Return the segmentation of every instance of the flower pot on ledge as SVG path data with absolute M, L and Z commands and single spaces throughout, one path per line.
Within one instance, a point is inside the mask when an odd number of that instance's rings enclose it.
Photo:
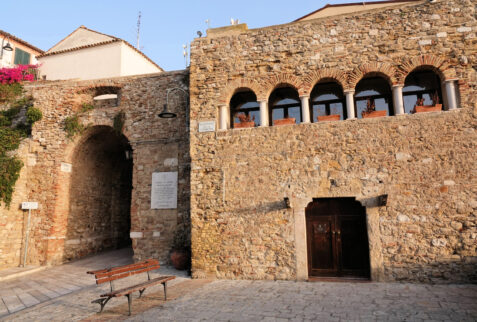
M 253 121 L 250 121 L 246 122 L 242 122 L 234 123 L 234 128 L 246 128 L 255 127 L 255 122 Z
M 380 111 L 364 112 L 362 114 L 362 118 L 371 118 L 382 117 L 386 116 L 386 113 L 388 113 L 384 110 Z
M 334 115 L 330 115 L 318 116 L 317 118 L 318 122 L 329 121 L 339 121 L 340 119 L 340 115 L 338 114 L 332 114 Z
M 430 112 L 441 111 L 442 109 L 442 104 L 434 104 L 436 105 L 426 106 L 415 106 L 413 112 L 413 113 L 417 113 Z
M 296 119 L 294 118 L 286 118 L 282 119 L 278 119 L 273 121 L 273 125 L 285 125 L 296 124 Z

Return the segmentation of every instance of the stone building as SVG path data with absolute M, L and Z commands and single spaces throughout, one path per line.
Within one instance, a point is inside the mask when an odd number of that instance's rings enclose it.
M 477 3 L 470 0 L 433 1 L 415 1 L 393 6 L 249 30 L 245 24 L 207 30 L 207 37 L 195 39 L 191 45 L 191 62 L 189 70 L 151 75 L 76 82 L 40 82 L 28 88 L 46 117 L 34 126 L 32 138 L 24 143 L 19 152 L 26 164 L 16 187 L 15 204 L 26 198 L 41 202 L 34 220 L 32 263 L 56 263 L 127 243 L 131 237 L 136 260 L 152 256 L 166 262 L 177 226 L 191 227 L 192 277 L 304 280 L 315 276 L 345 276 L 371 278 L 376 281 L 477 282 L 476 118 L 477 56 Z M 21 234 L 24 221 L 19 210 L 2 210 L 0 233 L 6 237 L 0 242 L 1 266 L 17 265 L 22 251 Z M 178 172 L 178 209 L 151 209 L 152 174 L 159 172 Z M 63 129 L 64 120 L 75 113 L 89 129 L 70 140 Z M 118 95 L 114 102 L 102 103 L 91 111 L 81 112 L 81 106 L 104 94 Z M 179 117 L 170 120 L 157 118 L 164 103 Z M 114 121 L 123 110 L 125 118 L 121 136 L 113 131 Z M 167 99 L 167 89 L 178 88 L 189 90 L 189 105 L 178 90 Z M 435 112 L 411 113 L 414 109 Z

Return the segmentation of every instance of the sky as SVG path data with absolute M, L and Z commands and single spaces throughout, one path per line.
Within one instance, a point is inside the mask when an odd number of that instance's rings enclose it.
M 143 52 L 166 71 L 176 70 L 185 68 L 185 61 L 183 55 L 183 44 L 189 44 L 197 35 L 197 31 L 201 31 L 205 36 L 208 27 L 205 21 L 208 19 L 212 28 L 230 25 L 230 18 L 239 19 L 241 23 L 247 23 L 249 29 L 287 23 L 322 7 L 328 3 L 334 4 L 361 1 L 349 0 L 293 0 L 242 0 L 238 1 L 216 0 L 103 0 L 27 0 L 21 1 L 2 1 L 0 29 L 10 33 L 46 51 L 81 25 L 94 30 L 123 39 L 136 46 L 138 12 L 141 11 L 140 47 Z

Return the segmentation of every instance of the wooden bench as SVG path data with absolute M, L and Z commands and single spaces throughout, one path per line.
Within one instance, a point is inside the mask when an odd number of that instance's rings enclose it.
M 101 313 L 104 307 L 109 300 L 114 297 L 126 296 L 128 298 L 129 314 L 131 316 L 132 293 L 139 290 L 139 299 L 147 287 L 159 284 L 162 284 L 164 288 L 164 297 L 167 302 L 167 281 L 174 279 L 176 276 L 162 276 L 151 279 L 150 271 L 159 269 L 159 265 L 158 260 L 150 259 L 145 261 L 132 264 L 94 271 L 88 271 L 87 274 L 94 274 L 96 279 L 96 284 L 100 284 L 108 282 L 110 283 L 110 292 L 100 295 L 100 298 L 91 302 L 92 303 L 97 303 L 101 305 L 101 309 L 99 313 Z M 147 281 L 120 289 L 114 289 L 114 281 L 138 274 L 145 273 L 147 272 Z

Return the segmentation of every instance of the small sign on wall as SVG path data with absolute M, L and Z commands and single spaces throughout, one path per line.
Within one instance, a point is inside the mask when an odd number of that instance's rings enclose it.
M 64 172 L 68 173 L 72 172 L 72 165 L 68 163 L 62 162 L 60 168 L 61 171 Z
M 199 132 L 214 132 L 215 130 L 215 121 L 201 121 L 203 122 L 199 122 Z
M 178 172 L 156 172 L 152 174 L 151 201 L 151 209 L 176 209 L 177 207 L 178 174 Z
M 21 209 L 24 210 L 31 210 L 38 209 L 38 202 L 22 202 L 21 205 Z

